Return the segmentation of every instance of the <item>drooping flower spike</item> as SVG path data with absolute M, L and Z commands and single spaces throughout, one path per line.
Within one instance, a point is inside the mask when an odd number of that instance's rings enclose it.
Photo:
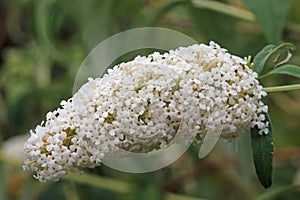
M 57 180 L 68 172 L 80 168 L 100 166 L 102 160 L 108 153 L 117 152 L 121 149 L 134 152 L 148 152 L 165 147 L 175 136 L 183 119 L 191 130 L 185 134 L 186 139 L 195 138 L 201 143 L 205 137 L 210 137 L 211 130 L 221 130 L 221 137 L 227 140 L 233 140 L 242 132 L 257 125 L 260 134 L 267 134 L 269 125 L 265 120 L 263 112 L 267 112 L 268 107 L 262 103 L 261 99 L 267 95 L 263 90 L 257 79 L 257 73 L 253 71 L 244 59 L 230 54 L 212 41 L 209 45 L 197 44 L 187 47 L 181 47 L 163 54 L 156 52 L 146 57 L 139 56 L 129 62 L 117 65 L 101 78 L 89 79 L 72 98 L 61 102 L 61 107 L 47 114 L 45 123 L 43 122 L 30 132 L 30 137 L 24 146 L 25 163 L 23 169 L 36 171 L 34 177 L 43 182 L 51 180 Z

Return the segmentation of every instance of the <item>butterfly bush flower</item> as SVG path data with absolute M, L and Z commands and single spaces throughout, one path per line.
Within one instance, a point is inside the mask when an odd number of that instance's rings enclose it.
M 163 54 L 156 52 L 146 57 L 138 56 L 133 60 L 116 66 L 101 78 L 89 79 L 72 98 L 61 102 L 61 107 L 54 111 L 48 113 L 45 121 L 30 131 L 30 137 L 24 146 L 25 161 L 23 169 L 36 171 L 34 177 L 43 182 L 51 180 L 57 180 L 69 171 L 75 171 L 79 168 L 99 166 L 103 158 L 110 153 L 117 152 L 121 149 L 133 152 L 148 152 L 165 147 L 175 137 L 183 119 L 190 130 L 185 133 L 185 139 L 196 138 L 200 143 L 209 131 L 218 128 L 222 130 L 221 137 L 230 141 L 237 137 L 239 133 L 257 125 L 260 134 L 268 134 L 268 128 L 269 124 L 265 122 L 265 117 L 262 113 L 267 112 L 268 108 L 261 100 L 266 94 L 257 80 L 257 75 L 251 68 L 248 62 L 239 57 L 232 55 L 212 41 L 209 45 L 197 44 L 187 47 L 181 47 Z

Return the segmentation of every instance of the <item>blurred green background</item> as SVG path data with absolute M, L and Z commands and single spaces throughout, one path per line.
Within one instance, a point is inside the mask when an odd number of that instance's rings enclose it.
M 130 174 L 116 171 L 105 166 L 86 171 L 86 176 L 72 175 L 58 182 L 43 184 L 33 179 L 30 173 L 21 172 L 22 161 L 19 154 L 26 134 L 44 119 L 47 112 L 58 107 L 61 100 L 71 97 L 76 73 L 85 56 L 101 41 L 119 32 L 138 27 L 156 26 L 174 29 L 190 36 L 200 43 L 207 43 L 212 39 L 232 53 L 242 57 L 255 54 L 267 44 L 271 43 L 290 42 L 295 44 L 297 49 L 290 63 L 300 64 L 300 17 L 299 12 L 300 0 L 236 0 L 210 1 L 196 0 L 192 1 L 182 0 L 67 0 L 63 1 L 53 0 L 0 0 L 0 143 L 2 147 L 0 163 L 0 200 L 13 199 L 38 199 L 42 200 L 55 199 L 75 200 L 80 199 L 148 199 L 250 199 L 281 190 L 290 185 L 300 185 L 300 91 L 269 94 L 265 101 L 269 106 L 270 114 L 274 127 L 275 140 L 274 179 L 273 186 L 267 190 L 263 189 L 256 178 L 252 162 L 248 131 L 237 141 L 230 143 L 220 141 L 214 150 L 204 159 L 198 159 L 199 146 L 194 145 L 177 161 L 170 166 L 155 172 L 140 174 Z M 284 76 L 274 76 L 263 81 L 262 85 L 271 86 L 299 83 L 299 80 Z M 300 199 L 299 189 L 276 194 L 272 199 Z

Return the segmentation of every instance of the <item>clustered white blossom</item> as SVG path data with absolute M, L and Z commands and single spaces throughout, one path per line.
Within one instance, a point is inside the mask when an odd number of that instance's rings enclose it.
M 24 146 L 25 162 L 24 169 L 36 171 L 34 177 L 43 182 L 51 180 L 57 180 L 68 172 L 84 167 L 92 168 L 101 164 L 101 160 L 109 153 L 116 152 L 121 148 L 132 152 L 147 152 L 164 147 L 174 138 L 183 119 L 186 121 L 191 132 L 195 132 L 198 137 L 191 135 L 201 141 L 208 131 L 217 127 L 222 129 L 221 137 L 230 140 L 236 138 L 238 134 L 251 127 L 257 126 L 260 134 L 268 134 L 268 125 L 265 121 L 265 115 L 261 112 L 267 112 L 268 108 L 261 100 L 266 94 L 257 80 L 257 74 L 249 67 L 249 63 L 242 58 L 232 55 L 212 41 L 209 45 L 197 44 L 187 47 L 181 47 L 163 54 L 155 52 L 147 57 L 138 56 L 132 61 L 118 65 L 111 69 L 101 78 L 89 79 L 72 98 L 61 102 L 61 108 L 47 114 L 46 121 L 37 126 Z

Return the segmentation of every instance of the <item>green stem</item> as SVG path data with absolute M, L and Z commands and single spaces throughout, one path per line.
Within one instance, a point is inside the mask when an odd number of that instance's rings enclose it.
M 300 84 L 296 84 L 292 85 L 286 85 L 282 86 L 268 87 L 263 88 L 264 91 L 267 92 L 279 92 L 286 91 L 299 90 L 300 88 Z
M 193 3 L 195 7 L 207 9 L 211 10 L 228 15 L 234 17 L 250 22 L 256 22 L 256 20 L 255 15 L 251 12 L 247 10 L 243 9 L 224 3 L 213 0 L 192 0 L 192 4 Z M 297 31 L 295 32 L 300 32 L 300 25 L 292 22 L 288 22 L 287 21 L 286 26 L 289 30 Z
M 215 1 L 211 0 L 192 0 L 192 2 L 196 7 L 203 8 L 211 10 L 222 13 L 228 15 L 245 20 L 246 21 L 255 22 L 256 19 L 254 14 L 249 11 L 238 8 L 225 3 Z
M 113 178 L 99 176 L 85 172 L 86 173 L 78 174 L 70 172 L 63 179 L 67 180 L 71 182 L 82 184 L 90 186 L 99 188 L 100 189 L 110 190 L 119 193 L 129 193 L 133 190 L 134 185 L 125 181 L 118 180 Z M 0 149 L 0 165 L 2 161 L 3 162 L 10 165 L 14 166 L 18 166 L 18 167 L 22 165 L 22 161 L 13 157 L 6 155 L 4 151 Z M 166 192 L 164 194 L 164 199 L 169 200 L 202 200 L 199 198 L 197 198 L 185 195 L 178 194 L 174 193 Z M 38 184 L 42 186 L 44 184 Z
M 69 174 L 65 176 L 64 179 L 74 182 L 87 185 L 96 187 L 104 189 L 110 190 L 121 193 L 126 193 L 130 191 L 132 187 L 131 185 L 125 182 L 109 178 L 98 176 L 97 176 L 87 173 L 78 174 L 74 173 L 67 173 Z
M 105 189 L 113 191 L 120 193 L 129 193 L 133 188 L 135 186 L 127 182 L 114 179 L 105 177 L 97 176 L 92 174 L 86 173 L 81 174 L 81 175 L 73 173 L 70 173 L 64 177 L 64 179 L 78 183 L 87 185 L 97 187 L 101 189 Z M 200 200 L 202 199 L 192 197 L 190 196 L 183 195 L 167 192 L 165 192 L 164 197 L 164 199 L 169 200 Z

